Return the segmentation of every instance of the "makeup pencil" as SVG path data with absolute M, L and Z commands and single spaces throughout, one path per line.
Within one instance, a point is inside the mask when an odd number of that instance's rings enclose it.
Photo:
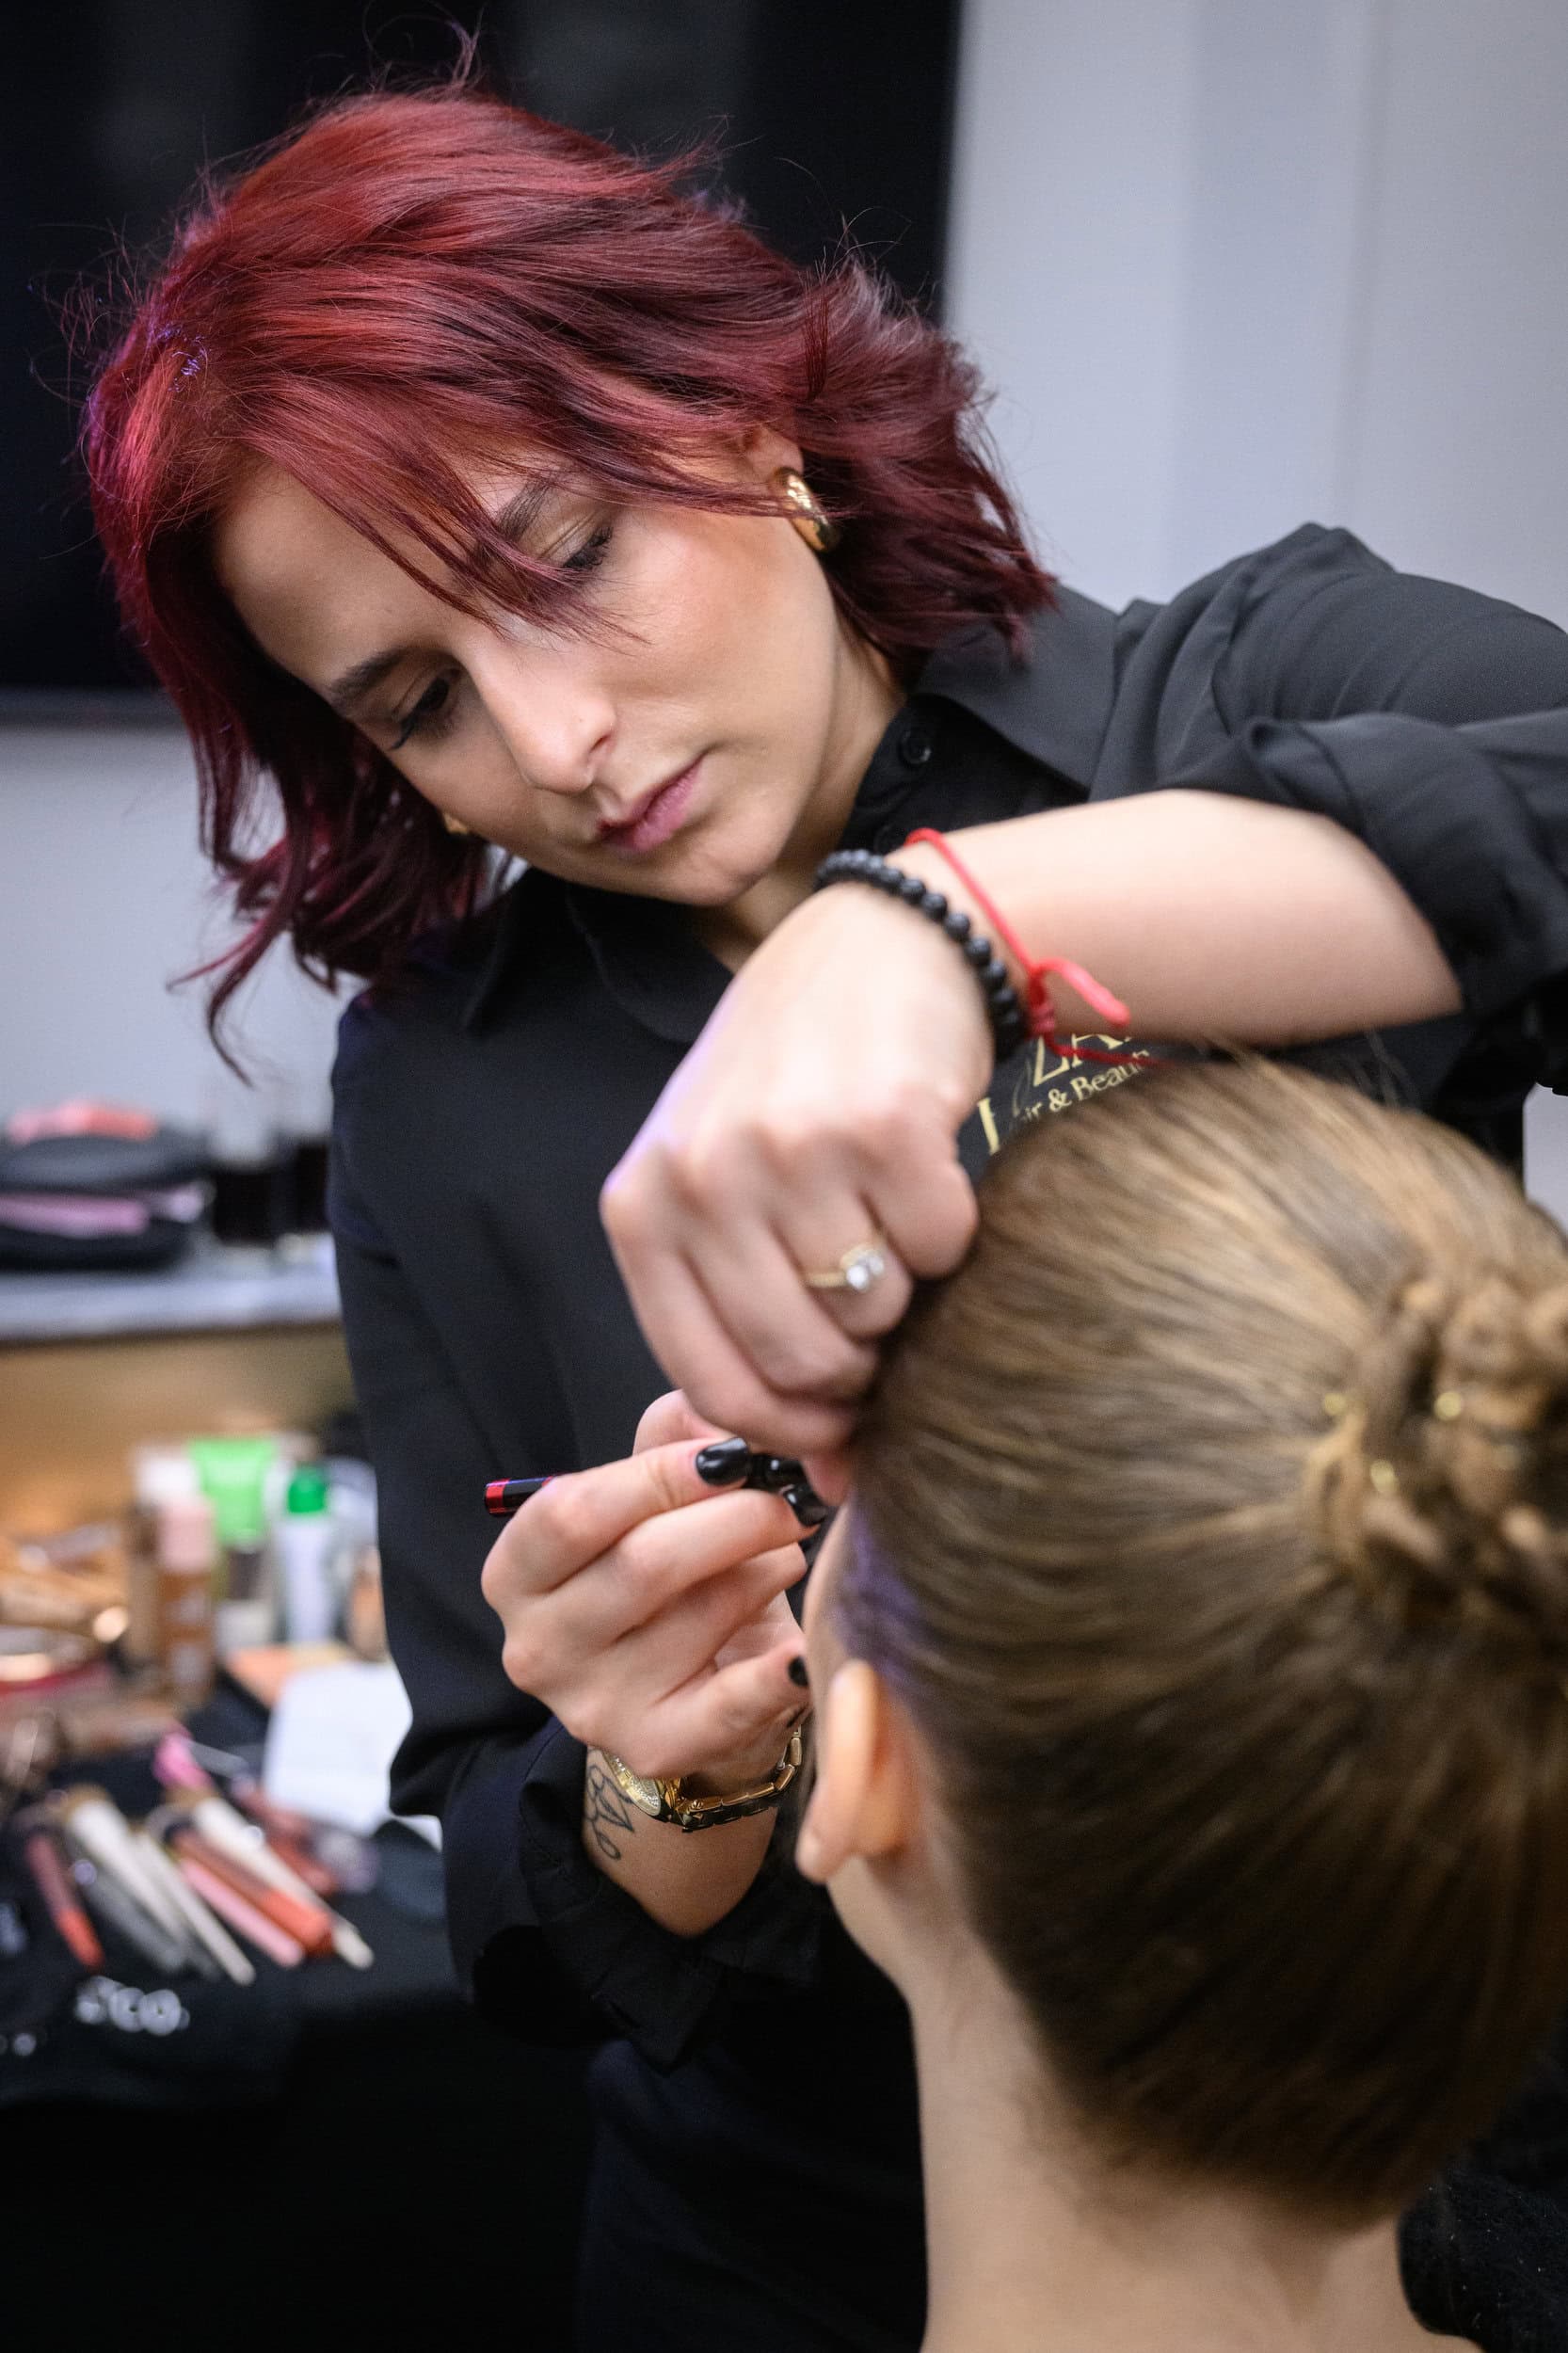
M 511 1516 L 531 1497 L 551 1481 L 552 1474 L 541 1477 L 496 1480 L 487 1483 L 485 1491 L 486 1509 L 492 1516 L 504 1518 Z

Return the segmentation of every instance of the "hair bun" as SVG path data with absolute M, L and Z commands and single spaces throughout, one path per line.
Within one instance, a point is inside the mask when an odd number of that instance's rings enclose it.
M 1333 1399 L 1334 1426 L 1308 1464 L 1307 1488 L 1324 1556 L 1407 1625 L 1455 1623 L 1503 1643 L 1559 1678 L 1568 1667 L 1568 1283 L 1530 1294 L 1494 1272 L 1460 1288 L 1430 1275 L 1411 1282 L 1400 1295 L 1367 1361 L 1341 1399 Z

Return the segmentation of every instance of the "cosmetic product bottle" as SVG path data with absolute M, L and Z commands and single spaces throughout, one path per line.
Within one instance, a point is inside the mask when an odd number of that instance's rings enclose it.
M 219 1655 L 274 1640 L 276 1609 L 268 1551 L 267 1485 L 278 1461 L 279 1442 L 275 1433 L 192 1438 L 188 1448 L 203 1491 L 213 1504 L 221 1553 L 216 1609 L 216 1645 Z
M 132 1668 L 156 1666 L 162 1659 L 161 1579 L 158 1541 L 158 1513 L 163 1505 L 200 1494 L 195 1465 L 184 1446 L 149 1444 L 134 1447 L 130 1458 L 133 1496 L 126 1525 L 129 1620 L 121 1647 Z
M 172 1496 L 156 1509 L 155 1519 L 158 1580 L 158 1655 L 163 1675 L 175 1705 L 182 1709 L 199 1705 L 211 1691 L 215 1664 L 214 1589 L 216 1555 L 214 1509 L 203 1494 L 196 1493 L 184 1497 Z
M 287 1489 L 285 1510 L 274 1529 L 274 1550 L 279 1572 L 284 1637 L 291 1643 L 319 1642 L 329 1639 L 336 1629 L 338 1599 L 333 1571 L 339 1535 L 328 1504 L 328 1482 L 320 1465 L 307 1463 L 296 1470 Z

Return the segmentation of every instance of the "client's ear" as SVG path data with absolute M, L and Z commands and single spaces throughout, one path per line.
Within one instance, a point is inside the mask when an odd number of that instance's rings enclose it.
M 815 1784 L 798 1838 L 796 1865 L 809 1880 L 826 1881 L 856 1857 L 870 1860 L 890 1855 L 909 1844 L 918 1823 L 918 1789 L 909 1727 L 880 1675 L 865 1660 L 848 1659 L 838 1668 L 815 1712 Z

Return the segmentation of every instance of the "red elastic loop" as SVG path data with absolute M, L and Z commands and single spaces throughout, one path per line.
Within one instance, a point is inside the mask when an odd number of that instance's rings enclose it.
M 1139 1064 L 1147 1058 L 1144 1055 L 1102 1051 L 1060 1039 L 1048 984 L 1049 976 L 1058 976 L 1106 1022 L 1111 1033 L 1125 1034 L 1131 1025 L 1128 1008 L 1080 966 L 1065 957 L 1033 958 L 1011 924 L 941 833 L 932 828 L 919 828 L 907 837 L 904 847 L 929 842 L 946 861 L 982 910 L 993 935 L 1003 942 L 1025 975 L 1024 1000 L 1029 1035 L 1044 1039 L 1064 1055 L 1111 1064 Z

